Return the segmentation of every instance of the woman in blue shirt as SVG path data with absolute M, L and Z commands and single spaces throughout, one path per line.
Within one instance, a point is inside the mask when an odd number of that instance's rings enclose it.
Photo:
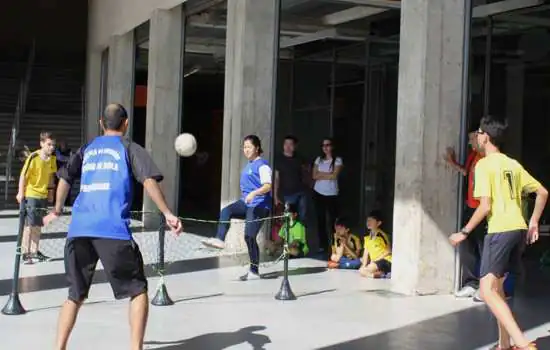
M 211 238 L 202 242 L 204 245 L 219 249 L 225 249 L 225 238 L 229 228 L 229 223 L 225 223 L 233 218 L 243 218 L 246 220 L 245 227 L 245 239 L 248 249 L 250 261 L 250 268 L 248 272 L 239 279 L 244 281 L 259 278 L 259 248 L 256 239 L 264 221 L 254 221 L 267 217 L 271 208 L 272 170 L 266 160 L 260 156 L 263 152 L 260 139 L 255 135 L 249 135 L 243 139 L 243 152 L 248 161 L 241 174 L 240 181 L 241 198 L 222 209 L 219 220 L 223 222 L 219 224 L 216 238 Z

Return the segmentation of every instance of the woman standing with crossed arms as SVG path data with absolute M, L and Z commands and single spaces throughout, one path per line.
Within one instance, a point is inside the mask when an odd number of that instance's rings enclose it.
M 333 141 L 331 138 L 324 138 L 322 145 L 322 155 L 315 160 L 312 177 L 315 182 L 314 187 L 314 201 L 317 214 L 318 226 L 319 247 L 321 252 L 328 252 L 329 248 L 332 244 L 332 237 L 331 233 L 338 213 L 338 196 L 339 192 L 338 179 L 340 173 L 343 166 L 343 160 L 335 155 Z
M 240 180 L 241 198 L 222 209 L 219 220 L 223 222 L 219 224 L 216 237 L 208 239 L 202 242 L 204 245 L 218 249 L 224 249 L 226 235 L 229 229 L 229 225 L 228 221 L 232 218 L 243 218 L 246 220 L 245 227 L 245 241 L 247 245 L 250 261 L 250 267 L 248 272 L 239 279 L 245 281 L 252 279 L 259 279 L 259 262 L 260 254 L 258 245 L 256 239 L 263 223 L 260 219 L 266 218 L 269 214 L 272 202 L 271 192 L 272 184 L 272 170 L 267 161 L 260 156 L 263 152 L 260 139 L 255 135 L 249 135 L 243 139 L 243 152 L 248 161 L 241 174 Z

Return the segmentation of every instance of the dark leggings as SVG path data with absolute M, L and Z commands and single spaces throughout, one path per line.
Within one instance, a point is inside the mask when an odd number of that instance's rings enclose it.
M 334 228 L 334 224 L 338 213 L 338 196 L 324 196 L 314 191 L 314 200 L 316 209 L 318 234 L 319 244 L 319 248 L 323 249 L 327 252 L 331 245 L 332 237 L 332 233 Z
M 260 257 L 259 247 L 257 243 L 257 236 L 262 226 L 263 221 L 249 221 L 266 218 L 269 214 L 269 209 L 258 207 L 248 207 L 241 199 L 223 208 L 220 214 L 220 221 L 228 221 L 234 218 L 238 218 L 245 219 L 245 241 L 247 245 L 250 261 L 250 270 L 255 273 L 258 273 L 259 269 L 258 268 Z M 224 241 L 230 225 L 229 223 L 220 223 L 218 227 L 217 238 Z

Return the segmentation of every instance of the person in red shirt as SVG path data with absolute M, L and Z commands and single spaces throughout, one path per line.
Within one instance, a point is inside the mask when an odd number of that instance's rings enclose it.
M 486 224 L 482 223 L 469 235 L 467 240 L 459 248 L 459 252 L 462 265 L 462 277 L 461 284 L 462 288 L 455 294 L 456 297 L 465 298 L 472 297 L 477 301 L 481 301 L 478 291 L 479 287 L 479 280 L 478 267 L 481 257 L 483 241 L 486 231 Z M 474 190 L 475 167 L 477 163 L 483 156 L 478 147 L 477 148 L 476 132 L 474 131 L 469 133 L 469 145 L 470 149 L 464 167 L 456 161 L 455 150 L 449 147 L 444 157 L 447 164 L 467 178 L 468 184 L 463 219 L 467 223 L 479 204 L 479 200 L 475 198 L 473 194 Z

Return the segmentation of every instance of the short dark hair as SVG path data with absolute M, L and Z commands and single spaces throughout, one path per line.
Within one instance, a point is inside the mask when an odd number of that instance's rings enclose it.
M 380 222 L 382 222 L 382 214 L 380 210 L 373 210 L 368 214 L 368 218 L 372 218 Z
M 504 141 L 505 135 L 508 125 L 505 119 L 498 119 L 491 116 L 486 116 L 481 119 L 480 124 L 479 131 L 488 135 L 491 143 L 498 148 L 502 147 Z
M 286 140 L 290 140 L 294 142 L 294 144 L 298 144 L 299 141 L 297 137 L 293 135 L 286 135 L 284 138 L 285 142 Z
M 116 131 L 120 130 L 123 124 L 128 118 L 128 114 L 125 108 L 121 104 L 117 103 L 114 103 L 107 105 L 102 116 L 102 122 L 105 129 L 109 130 Z
M 298 212 L 298 208 L 296 204 L 294 203 L 289 203 L 288 206 L 288 212 L 292 214 L 297 214 Z
M 347 228 L 351 227 L 349 225 L 349 224 L 348 220 L 344 217 L 338 217 L 335 221 L 334 225 L 337 226 L 341 226 Z

